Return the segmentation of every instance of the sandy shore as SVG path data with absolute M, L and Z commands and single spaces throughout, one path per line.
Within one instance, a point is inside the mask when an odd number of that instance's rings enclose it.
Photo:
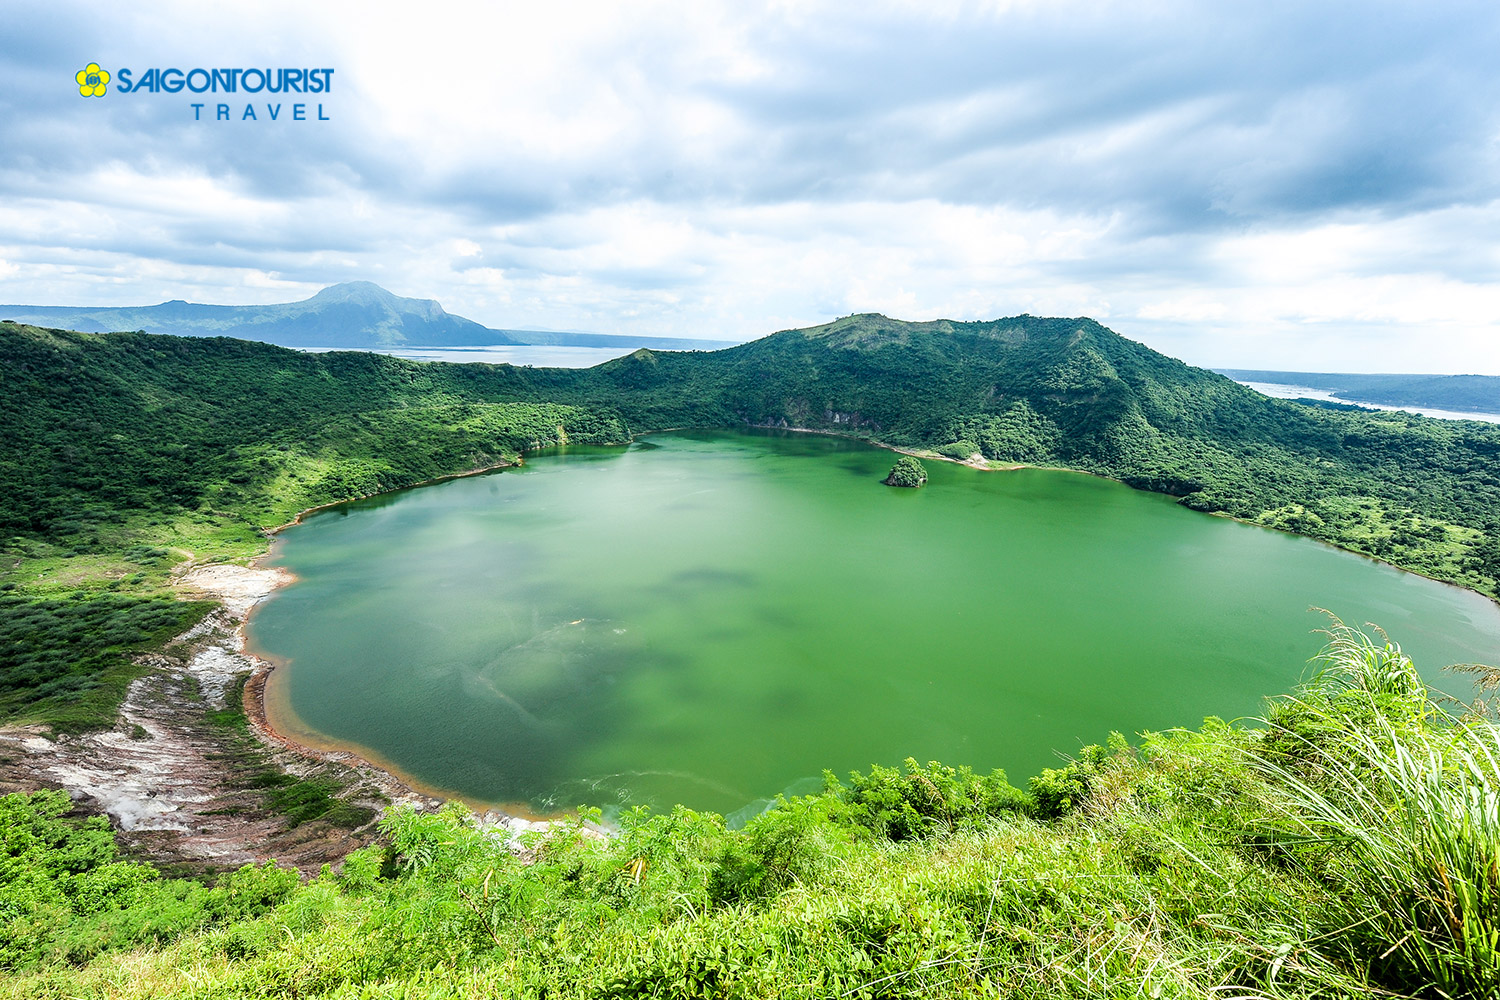
M 314 761 L 349 768 L 366 784 L 379 790 L 392 804 L 432 810 L 455 796 L 414 784 L 371 755 L 349 747 L 311 745 L 275 728 L 266 710 L 266 684 L 277 665 L 249 651 L 245 630 L 252 609 L 280 588 L 295 582 L 295 576 L 284 568 L 217 564 L 193 567 L 178 578 L 177 589 L 186 597 L 206 597 L 219 601 L 233 619 L 233 650 L 218 646 L 211 655 L 194 657 L 199 682 L 223 692 L 242 674 L 250 674 L 244 689 L 244 709 L 252 730 L 265 745 Z M 551 827 L 551 821 L 521 815 L 518 810 L 475 807 L 476 819 L 485 827 L 503 829 L 517 834 Z M 309 510 L 276 531 L 300 522 Z
M 130 684 L 113 729 L 52 738 L 42 726 L 0 726 L 0 793 L 48 788 L 64 789 L 86 811 L 107 815 L 132 850 L 160 862 L 219 870 L 274 859 L 312 874 L 374 839 L 373 826 L 353 831 L 314 820 L 289 829 L 283 816 L 266 812 L 263 792 L 244 786 L 242 763 L 225 753 L 225 736 L 206 713 L 225 706 L 240 677 L 247 675 L 244 706 L 251 730 L 265 749 L 266 763 L 301 778 L 329 777 L 345 788 L 344 799 L 378 813 L 391 804 L 426 810 L 441 806 L 445 798 L 417 788 L 354 752 L 308 747 L 274 730 L 264 711 L 263 688 L 275 665 L 246 650 L 245 622 L 257 604 L 296 578 L 282 568 L 218 564 L 189 566 L 173 583 L 183 599 L 211 599 L 219 605 L 199 623 L 168 644 L 169 653 L 145 655 L 136 661 L 151 670 Z M 551 824 L 497 810 L 476 810 L 476 817 L 485 827 L 517 833 L 546 828 Z
M 263 693 L 266 680 L 276 665 L 248 651 L 245 629 L 251 610 L 278 589 L 295 582 L 295 576 L 283 568 L 214 564 L 192 567 L 177 578 L 176 588 L 185 598 L 212 599 L 222 603 L 230 627 L 228 636 L 194 656 L 188 667 L 205 693 L 217 691 L 219 707 L 223 705 L 223 695 L 241 674 L 250 674 L 244 689 L 244 708 L 252 730 L 263 743 L 315 760 L 367 769 L 364 777 L 394 803 L 429 809 L 442 801 L 418 791 L 385 770 L 375 767 L 352 753 L 334 753 L 306 746 L 276 731 L 266 716 Z

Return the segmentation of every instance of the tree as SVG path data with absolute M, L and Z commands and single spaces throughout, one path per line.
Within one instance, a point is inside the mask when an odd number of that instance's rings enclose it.
M 918 460 L 910 456 L 902 456 L 896 463 L 887 477 L 883 482 L 887 485 L 894 486 L 916 488 L 923 486 L 927 481 L 927 475 L 923 466 Z

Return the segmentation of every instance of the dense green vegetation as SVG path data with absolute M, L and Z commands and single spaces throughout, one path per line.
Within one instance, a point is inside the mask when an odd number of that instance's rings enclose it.
M 886 485 L 911 488 L 919 488 L 927 482 L 927 476 L 925 470 L 919 461 L 913 457 L 905 455 L 899 458 L 884 481 Z
M 368 354 L 307 355 L 255 343 L 217 339 L 189 340 L 132 334 L 90 336 L 0 324 L 7 365 L 0 376 L 0 471 L 9 486 L 0 497 L 0 527 L 14 556 L 40 558 L 124 552 L 144 540 L 206 547 L 199 556 L 248 554 L 264 546 L 258 529 L 284 522 L 300 509 L 516 460 L 522 451 L 565 441 L 601 443 L 625 440 L 629 431 L 613 412 L 549 403 L 520 404 L 470 387 L 487 381 L 488 368 L 425 365 Z
M 220 879 L 212 889 L 190 880 L 164 878 L 154 867 L 122 858 L 107 820 L 101 817 L 74 818 L 67 815 L 73 806 L 65 791 L 44 791 L 0 797 L 0 960 L 0 968 L 9 971 L 40 964 L 84 962 L 101 952 L 173 940 L 189 930 L 208 924 L 224 924 L 264 914 L 295 891 L 301 879 L 295 869 L 248 867 Z
M 119 703 L 129 682 L 146 670 L 130 659 L 133 653 L 159 649 L 202 618 L 214 605 L 207 601 L 188 602 L 112 594 L 92 595 L 77 591 L 66 598 L 36 598 L 0 593 L 0 722 L 41 722 L 57 733 L 112 726 Z
M 11 486 L 0 499 L 0 527 L 14 553 L 39 559 L 117 551 L 127 543 L 181 544 L 207 555 L 245 555 L 260 543 L 254 531 L 306 506 L 377 491 L 514 458 L 521 450 L 561 441 L 606 442 L 665 427 L 769 425 L 829 430 L 951 456 L 1082 469 L 1181 497 L 1190 506 L 1308 535 L 1493 595 L 1500 594 L 1500 426 L 1387 413 L 1322 410 L 1266 398 L 1228 379 L 1165 357 L 1089 321 L 1022 317 L 985 323 L 905 323 L 877 316 L 855 316 L 810 330 L 786 332 L 710 354 L 645 351 L 583 371 L 415 363 L 369 354 L 305 355 L 247 342 L 124 334 L 89 336 L 0 324 L 0 341 L 12 363 L 0 377 L 0 469 Z
M 0 964 L 11 971 L 0 995 L 20 997 L 316 996 L 1117 997 L 1487 997 L 1500 982 L 1497 801 L 1500 779 L 1493 723 L 1440 710 L 1397 648 L 1335 625 L 1323 672 L 1301 693 L 1272 703 L 1264 727 L 1240 727 L 1209 720 L 1200 731 L 1147 734 L 1136 747 L 1117 737 L 1017 790 L 1003 776 L 908 762 L 903 769 L 876 768 L 814 796 L 782 802 L 738 831 L 713 814 L 630 812 L 613 838 L 591 837 L 581 821 L 509 842 L 455 806 L 427 816 L 396 810 L 383 821 L 384 840 L 307 884 L 275 866 L 243 869 L 208 886 L 162 878 L 149 868 L 120 861 L 101 822 L 65 819 L 66 799 L 51 792 L 0 799 Z
M 1500 413 L 1500 377 L 1475 375 L 1369 374 L 1290 372 L 1255 370 L 1221 370 L 1223 374 L 1239 380 L 1294 385 L 1327 391 L 1347 398 L 1397 406 L 1420 406 L 1457 411 Z
M 434 816 L 395 811 L 382 822 L 386 841 L 307 884 L 275 865 L 241 870 L 206 887 L 121 859 L 103 822 L 67 818 L 67 799 L 52 792 L 0 799 L 0 995 L 1033 996 L 1492 996 L 1498 984 L 1500 751 L 1491 722 L 1450 716 L 1432 703 L 1400 651 L 1336 627 L 1326 672 L 1299 696 L 1274 702 L 1262 729 L 1224 725 L 1110 741 L 1016 789 L 1003 778 L 935 764 L 871 769 L 731 830 L 714 814 L 630 812 L 613 838 L 591 836 L 581 821 L 508 843 L 456 807 Z M 132 668 L 124 656 L 186 626 L 201 609 L 149 599 L 175 558 L 248 556 L 264 547 L 261 531 L 305 507 L 516 459 L 523 450 L 566 441 L 608 442 L 667 426 L 784 425 L 847 433 L 954 457 L 1075 467 L 1184 497 L 1185 504 L 1313 535 L 1494 594 L 1500 574 L 1500 428 L 1301 406 L 1271 399 L 1154 353 L 1085 320 L 1012 319 L 982 324 L 911 324 L 862 315 L 711 354 L 639 353 L 585 372 L 418 364 L 366 354 L 305 355 L 235 340 L 77 334 L 0 324 L 0 476 L 5 579 L 15 588 L 0 607 L 0 709 L 35 714 L 56 694 L 106 690 Z M 332 790 L 281 783 L 270 769 L 246 770 L 287 815 L 341 819 Z M 232 709 L 213 716 L 232 754 L 244 722 Z

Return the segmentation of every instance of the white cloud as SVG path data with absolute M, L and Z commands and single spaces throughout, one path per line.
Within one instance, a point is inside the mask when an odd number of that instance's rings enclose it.
M 748 337 L 853 311 L 970 319 L 1017 313 L 1087 315 L 1195 363 L 1267 367 L 1423 368 L 1500 372 L 1500 248 L 1491 237 L 1500 221 L 1500 80 L 1491 69 L 1500 16 L 1491 6 L 1456 4 L 1438 10 L 1283 3 L 1224 9 L 1181 3 L 810 4 L 652 3 L 473 4 L 277 3 L 224 12 L 185 2 L 150 8 L 18 5 L 0 52 L 0 302 L 111 304 L 182 298 L 219 302 L 285 301 L 337 280 L 370 279 L 494 326 L 537 326 L 662 335 Z M 331 123 L 192 124 L 168 95 L 85 101 L 65 91 L 80 44 L 112 64 L 334 65 Z

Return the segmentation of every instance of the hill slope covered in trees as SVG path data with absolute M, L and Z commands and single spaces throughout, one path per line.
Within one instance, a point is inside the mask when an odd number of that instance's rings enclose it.
M 309 883 L 274 865 L 243 869 L 206 886 L 121 857 L 101 822 L 69 819 L 58 794 L 0 797 L 0 996 L 396 995 L 637 996 L 1490 996 L 1500 985 L 1500 896 L 1492 872 L 1500 744 L 1489 721 L 1444 715 L 1399 651 L 1335 626 L 1327 673 L 1296 698 L 1276 701 L 1262 730 L 1210 722 L 1198 733 L 1147 734 L 1135 749 L 1119 736 L 1015 789 L 1003 777 L 914 762 L 830 782 L 827 793 L 780 805 L 738 832 L 710 814 L 630 814 L 609 840 L 567 824 L 508 848 L 457 808 L 438 815 L 390 814 L 380 843 Z M 562 441 L 607 443 L 668 426 L 772 425 L 833 431 L 956 457 L 1079 468 L 1180 495 L 1192 506 L 1292 528 L 1495 594 L 1498 427 L 1394 415 L 1319 410 L 1277 401 L 1150 351 L 1086 320 L 1012 319 L 980 324 L 908 323 L 864 315 L 706 355 L 643 352 L 585 371 L 413 363 L 370 354 L 309 355 L 237 340 L 84 334 L 0 324 L 0 520 L 3 635 L 36 662 L 5 691 L 0 711 L 25 717 L 26 702 L 89 686 L 36 637 L 67 635 L 67 662 L 119 674 L 122 659 L 176 626 L 153 600 L 178 545 L 206 560 L 261 552 L 264 529 L 302 508 L 496 464 Z
M 1091 321 L 1021 317 L 985 323 L 907 323 L 876 316 L 857 316 L 715 352 L 638 352 L 588 370 L 414 363 L 370 354 L 309 355 L 220 338 L 187 340 L 136 334 L 90 336 L 0 324 L 0 339 L 12 364 L 0 377 L 0 466 L 12 487 L 0 503 L 0 533 L 61 542 L 83 551 L 105 542 L 99 527 L 170 509 L 228 512 L 244 527 L 273 525 L 294 510 L 490 464 L 500 455 L 561 440 L 603 442 L 667 427 L 789 426 L 843 433 L 954 457 L 1075 468 L 1183 497 L 1185 505 L 1301 533 L 1491 594 L 1500 592 L 1500 426 L 1406 415 L 1325 410 L 1269 399 L 1226 378 L 1158 354 Z

